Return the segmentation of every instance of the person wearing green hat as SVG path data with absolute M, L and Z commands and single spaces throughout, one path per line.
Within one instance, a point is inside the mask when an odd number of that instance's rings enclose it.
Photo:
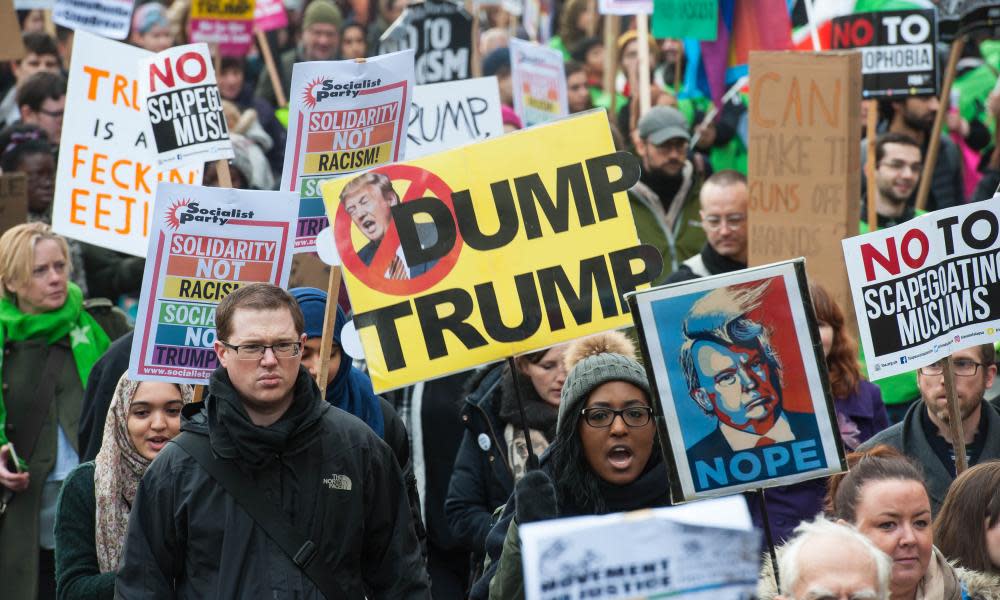
M 329 61 L 337 58 L 340 38 L 340 28 L 343 22 L 343 17 L 339 8 L 330 0 L 312 0 L 303 13 L 301 40 L 297 47 L 282 54 L 278 68 L 286 98 L 290 97 L 292 71 L 294 63 L 314 61 Z M 262 77 L 258 80 L 256 95 L 277 107 L 277 100 L 269 77 Z

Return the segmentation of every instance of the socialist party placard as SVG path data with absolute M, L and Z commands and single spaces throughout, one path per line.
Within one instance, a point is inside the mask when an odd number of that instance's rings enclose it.
M 934 211 L 891 228 L 842 240 L 862 345 L 870 379 L 878 379 L 931 364 L 959 350 L 982 344 L 994 344 L 1000 338 L 1000 198 Z
M 154 213 L 154 228 L 150 240 L 129 367 L 130 376 L 135 379 L 204 384 L 219 363 L 213 348 L 215 340 L 215 307 L 227 294 L 249 283 L 265 282 L 286 288 L 291 263 L 294 221 L 296 210 L 293 193 L 252 191 L 173 184 L 163 184 L 158 188 Z
M 385 31 L 380 40 L 379 53 L 383 54 L 408 49 L 415 49 L 415 78 L 417 85 L 422 85 L 470 78 L 472 51 L 472 17 L 462 6 L 450 0 L 424 0 L 407 7 L 396 21 Z
M 230 158 L 234 156 L 227 126 L 222 110 L 222 103 L 207 43 L 199 43 L 170 48 L 145 60 L 140 67 L 140 82 L 142 97 L 147 107 L 152 134 L 158 154 L 160 168 Z
M 568 100 L 563 57 L 558 51 L 518 39 L 510 39 L 510 45 L 514 109 L 526 128 L 558 119 L 568 114 Z
M 854 14 L 834 19 L 832 23 L 831 44 L 832 49 L 860 49 L 862 56 L 863 92 L 865 98 L 893 97 L 911 95 L 929 95 L 938 93 L 938 62 L 935 47 L 937 36 L 936 12 L 929 10 L 889 11 Z
M 406 51 L 370 58 L 366 62 L 338 61 L 298 63 L 293 68 L 286 149 L 280 189 L 297 193 L 300 198 L 295 252 L 314 252 L 316 234 L 328 225 L 320 188 L 320 183 L 346 174 L 397 161 L 405 156 L 407 127 L 414 86 L 414 51 Z

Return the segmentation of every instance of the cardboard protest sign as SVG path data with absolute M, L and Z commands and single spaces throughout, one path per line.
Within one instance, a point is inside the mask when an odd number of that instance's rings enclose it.
M 152 135 L 158 154 L 158 163 L 161 168 L 232 158 L 234 156 L 211 58 L 206 43 L 173 47 L 144 60 L 140 67 L 140 88 L 143 100 L 148 111 Z
M 154 227 L 145 268 L 129 368 L 132 379 L 205 384 L 218 363 L 213 347 L 215 340 L 215 307 L 227 294 L 249 283 L 266 282 L 285 288 L 291 267 L 295 203 L 294 194 L 181 185 L 165 183 L 158 188 L 154 213 Z
M 611 15 L 629 15 L 646 14 L 648 15 L 653 13 L 653 0 L 598 0 L 598 10 L 600 14 Z
M 295 247 L 296 252 L 314 251 L 316 234 L 328 225 L 319 184 L 328 179 L 402 159 L 406 150 L 406 133 L 414 85 L 414 52 L 410 50 L 371 58 L 362 63 L 347 61 L 298 63 L 293 68 L 288 134 L 280 189 L 298 193 L 300 197 L 299 213 Z
M 524 570 L 525 600 L 562 600 L 568 598 L 590 598 L 602 600 L 675 597 L 687 600 L 742 600 L 755 594 L 759 569 L 759 534 L 753 530 L 746 502 L 738 496 L 644 511 L 555 519 L 522 524 L 519 529 Z
M 256 0 L 254 4 L 254 28 L 260 31 L 264 32 L 287 27 L 288 23 L 287 14 L 283 5 L 282 0 Z
M 411 49 L 415 51 L 415 80 L 418 85 L 428 84 L 469 78 L 471 74 L 472 44 L 472 17 L 462 6 L 450 0 L 424 0 L 406 7 L 398 19 L 385 32 L 380 39 L 379 54 Z
M 833 474 L 846 468 L 816 323 L 807 289 L 803 260 L 799 259 L 636 293 L 629 297 L 658 411 L 665 418 L 657 420 L 664 452 L 672 473 L 671 493 L 675 502 L 736 493 L 748 490 L 788 484 Z
M 993 344 L 1000 339 L 1000 272 L 997 257 L 1000 246 L 999 208 L 996 196 L 992 200 L 935 211 L 891 228 L 844 240 L 843 245 L 862 345 L 870 379 L 878 379 L 931 364 L 959 350 L 982 344 Z
M 561 53 L 553 49 L 516 39 L 511 39 L 509 45 L 511 56 L 512 84 L 515 111 L 526 127 L 548 122 L 564 117 L 568 114 L 568 103 L 564 63 Z
M 244 56 L 253 42 L 253 30 L 255 19 L 255 0 L 192 0 L 189 25 L 189 41 L 217 44 L 224 55 L 231 56 Z
M 936 14 L 934 10 L 912 10 L 854 14 L 834 19 L 832 23 L 831 44 L 833 49 L 860 49 L 862 56 L 863 92 L 865 98 L 892 97 L 910 95 L 938 94 L 938 61 L 935 49 L 936 39 Z
M 604 111 L 595 111 L 535 130 L 523 131 L 418 159 L 327 182 L 322 190 L 348 289 L 375 389 L 383 391 L 631 323 L 620 295 L 652 281 L 662 269 L 661 255 L 652 247 L 639 245 L 626 193 L 639 177 L 639 162 L 629 153 L 615 153 Z
M 706 41 L 716 41 L 718 31 L 719 0 L 653 0 L 652 35 L 657 38 L 690 38 Z
M 12 227 L 27 222 L 28 209 L 27 176 L 23 173 L 9 173 L 0 175 L 0 235 Z
M 748 173 L 750 192 L 748 211 L 748 242 L 749 264 L 760 265 L 802 256 L 806 258 L 810 278 L 822 284 L 842 308 L 850 305 L 850 290 L 845 267 L 838 253 L 829 251 L 843 239 L 857 234 L 860 210 L 860 101 L 861 93 L 860 56 L 853 52 L 752 52 L 750 58 Z
M 0 60 L 19 60 L 24 56 L 25 50 L 22 39 L 21 33 L 12 0 L 0 0 Z
M 121 40 L 127 37 L 130 29 L 134 0 L 56 0 L 53 7 L 52 19 L 54 23 L 78 31 L 83 30 L 112 39 Z
M 486 77 L 454 82 L 449 82 L 415 87 L 407 132 L 407 142 L 406 159 L 412 159 L 473 142 L 503 135 L 503 126 L 498 85 L 495 77 Z
M 148 133 L 148 116 L 139 96 L 139 63 L 152 54 L 139 48 L 79 31 L 74 35 L 72 63 L 70 67 L 56 178 L 52 223 L 54 231 L 71 238 L 137 256 L 145 256 L 152 217 L 152 207 L 158 181 L 194 184 L 201 183 L 203 164 L 197 163 L 176 168 L 162 169 L 157 166 L 156 149 Z

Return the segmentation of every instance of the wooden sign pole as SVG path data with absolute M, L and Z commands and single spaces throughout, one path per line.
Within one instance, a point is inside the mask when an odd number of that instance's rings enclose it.
M 650 75 L 649 34 L 649 16 L 645 14 L 637 14 L 636 17 L 638 52 L 639 54 L 638 76 L 639 90 L 639 116 L 640 118 L 649 111 L 651 106 Z
M 878 230 L 877 217 L 877 187 L 875 179 L 876 161 L 875 150 L 879 109 L 878 100 L 866 100 L 867 109 L 866 130 L 866 149 L 867 153 L 865 169 L 867 180 L 867 221 L 870 233 Z
M 926 208 L 931 183 L 939 149 L 941 133 L 945 117 L 947 115 L 951 89 L 954 81 L 958 62 L 963 52 L 968 36 L 962 34 L 952 42 L 947 66 L 939 97 L 939 106 L 930 136 L 927 153 L 923 161 L 925 168 L 918 189 L 916 201 L 916 208 L 922 210 Z
M 262 31 L 255 29 L 255 34 L 272 86 L 279 109 L 287 106 L 287 99 L 283 87 L 266 34 Z
M 617 72 L 616 66 L 618 61 L 616 40 L 617 32 L 619 27 L 620 17 L 616 15 L 604 15 L 604 30 L 603 35 L 605 51 L 605 56 L 602 86 L 605 95 L 609 100 L 610 111 L 613 117 L 616 109 L 616 103 L 615 76 Z
M 948 403 L 949 419 L 949 426 L 955 457 L 956 475 L 959 475 L 968 468 L 966 450 L 964 427 L 955 392 L 952 365 L 950 359 L 945 359 L 943 371 L 944 383 Z

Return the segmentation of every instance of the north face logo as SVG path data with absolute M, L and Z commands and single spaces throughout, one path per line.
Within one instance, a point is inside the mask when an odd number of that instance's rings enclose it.
M 350 491 L 352 488 L 352 481 L 347 475 L 333 474 L 328 478 L 324 478 L 322 481 L 328 488 L 336 490 Z

